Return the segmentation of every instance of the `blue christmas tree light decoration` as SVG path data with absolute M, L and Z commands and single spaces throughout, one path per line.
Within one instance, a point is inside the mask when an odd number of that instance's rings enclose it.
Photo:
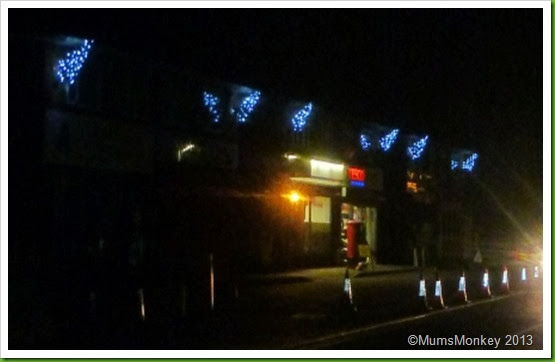
M 455 170 L 458 166 L 458 162 L 454 160 L 451 160 L 451 170 Z
M 473 154 L 463 161 L 461 168 L 463 170 L 471 172 L 475 166 L 475 163 L 478 157 L 478 155 L 477 153 L 473 153 Z
M 212 115 L 213 119 L 212 119 L 214 123 L 218 123 L 220 119 L 221 114 L 220 116 L 219 106 L 220 102 L 219 98 L 212 94 L 205 91 L 204 93 L 203 91 L 203 98 L 204 104 L 207 108 L 210 114 Z
M 360 136 L 360 140 L 361 148 L 365 151 L 369 149 L 370 149 L 371 145 L 371 142 L 370 142 L 365 134 L 361 134 Z
M 399 129 L 395 129 L 383 137 L 379 140 L 380 145 L 383 151 L 388 151 L 396 140 L 399 132 Z
M 65 57 L 58 60 L 56 70 L 56 74 L 61 84 L 65 83 L 69 85 L 73 85 L 87 58 L 92 45 L 94 42 L 94 40 L 88 40 L 86 38 L 80 48 L 67 53 Z
M 411 145 L 407 148 L 408 153 L 412 160 L 416 160 L 416 159 L 420 158 L 426 146 L 428 140 L 428 136 L 425 136 L 425 137 L 419 140 Z
M 241 123 L 245 123 L 250 115 L 253 111 L 260 99 L 261 92 L 257 91 L 256 90 L 243 99 L 239 107 L 235 112 L 237 121 Z
M 303 108 L 296 112 L 291 121 L 293 125 L 293 131 L 296 132 L 302 132 L 307 124 L 307 120 L 310 115 L 312 111 L 312 103 L 307 103 Z

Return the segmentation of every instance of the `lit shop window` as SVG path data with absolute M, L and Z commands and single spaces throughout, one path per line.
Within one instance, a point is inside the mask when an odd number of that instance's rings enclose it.
M 310 160 L 311 170 L 311 176 L 325 179 L 336 180 L 340 181 L 343 180 L 344 174 L 344 165 L 342 164 L 333 163 L 319 160 L 312 159 Z
M 407 184 L 407 192 L 412 193 L 417 193 L 418 191 L 418 186 L 416 182 L 408 181 Z

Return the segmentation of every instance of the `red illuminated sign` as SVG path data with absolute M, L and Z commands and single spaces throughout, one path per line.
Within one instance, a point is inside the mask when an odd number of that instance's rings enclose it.
M 360 181 L 364 182 L 365 180 L 365 170 L 361 168 L 353 167 L 349 167 L 348 170 L 349 181 Z

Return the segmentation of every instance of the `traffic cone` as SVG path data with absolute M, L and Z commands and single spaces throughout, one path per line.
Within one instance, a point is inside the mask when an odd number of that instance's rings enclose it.
M 436 269 L 436 277 L 434 294 L 433 301 L 433 308 L 437 309 L 441 309 L 445 308 L 443 297 L 441 280 L 440 280 L 438 271 Z
M 501 292 L 504 294 L 508 294 L 510 292 L 509 281 L 508 270 L 506 266 L 504 266 L 502 274 L 501 288 Z
M 469 303 L 469 302 L 466 289 L 466 280 L 464 270 L 459 278 L 459 282 L 457 294 L 457 301 L 460 303 L 464 304 Z
M 428 305 L 426 287 L 426 283 L 422 271 L 420 271 L 419 288 L 418 295 L 420 308 L 424 311 L 428 311 L 431 310 L 430 306 Z
M 344 309 L 350 312 L 356 312 L 357 310 L 356 306 L 354 305 L 353 298 L 351 280 L 350 280 L 348 268 L 346 268 L 344 280 L 343 291 L 343 298 L 342 303 L 343 309 Z
M 487 268 L 486 268 L 483 275 L 482 280 L 482 286 L 481 291 L 482 289 L 482 295 L 487 298 L 489 298 L 492 296 L 491 294 L 489 277 L 489 273 Z

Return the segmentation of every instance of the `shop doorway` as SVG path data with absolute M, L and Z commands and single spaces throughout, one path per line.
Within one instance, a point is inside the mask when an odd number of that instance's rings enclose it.
M 347 203 L 341 203 L 341 238 L 343 247 L 346 248 L 347 244 L 347 225 L 350 220 L 354 220 L 362 222 L 364 226 L 363 231 L 366 241 L 370 248 L 370 262 L 375 265 L 377 252 L 377 208 L 365 206 L 361 206 Z

